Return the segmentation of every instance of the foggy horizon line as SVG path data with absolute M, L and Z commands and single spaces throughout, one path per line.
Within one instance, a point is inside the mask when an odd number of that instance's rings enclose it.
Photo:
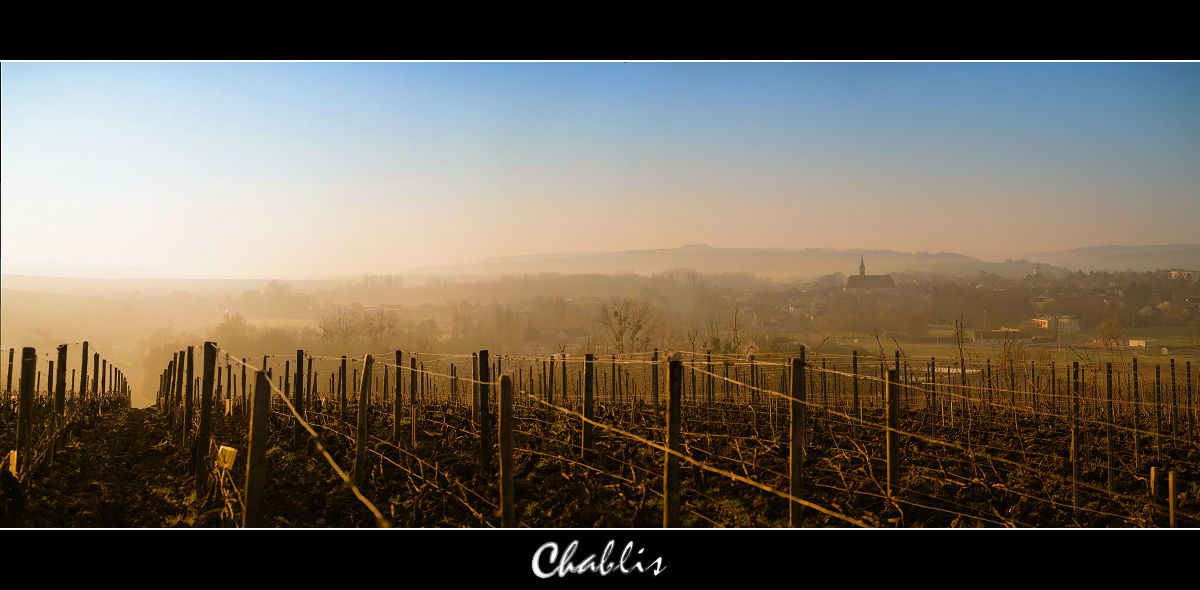
M 0 261 L 0 275 L 54 279 L 131 280 L 274 281 L 318 281 L 341 280 L 366 276 L 408 276 L 419 278 L 486 277 L 494 274 L 498 276 L 515 276 L 545 274 L 649 274 L 632 270 L 592 271 L 532 271 L 491 273 L 474 270 L 455 273 L 452 269 L 487 263 L 546 257 L 580 256 L 640 252 L 692 250 L 724 250 L 853 253 L 892 253 L 906 255 L 954 255 L 963 256 L 987 263 L 999 263 L 1010 261 L 1051 264 L 1047 262 L 1025 258 L 1031 256 L 1066 253 L 1089 249 L 1122 248 L 1200 247 L 1200 243 L 1167 243 L 1121 244 L 1112 243 L 1081 245 L 1068 248 L 985 257 L 952 250 L 907 250 L 891 248 L 842 248 L 830 246 L 799 247 L 777 246 L 735 246 L 715 245 L 705 242 L 694 242 L 671 247 L 606 250 L 547 251 L 511 254 L 461 260 L 443 264 L 377 271 L 368 271 L 340 274 L 226 276 L 177 274 L 157 268 L 141 266 L 98 266 L 90 264 L 52 263 L 10 265 Z M 697 271 L 706 273 L 737 272 L 733 271 Z M 682 266 L 652 272 L 689 268 Z M 134 271 L 129 274 L 119 274 L 125 270 Z M 756 276 L 762 273 L 743 271 Z

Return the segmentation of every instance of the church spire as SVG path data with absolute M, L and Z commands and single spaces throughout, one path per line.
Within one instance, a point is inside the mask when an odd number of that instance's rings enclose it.
M 860 260 L 859 275 L 864 277 L 865 273 L 865 262 L 860 252 Z

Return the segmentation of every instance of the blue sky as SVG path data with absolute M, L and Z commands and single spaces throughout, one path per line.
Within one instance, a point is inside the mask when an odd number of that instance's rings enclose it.
M 392 271 L 509 254 L 669 247 L 695 242 L 724 246 L 880 248 L 960 252 L 991 259 L 1086 245 L 1195 242 L 1200 200 L 1200 64 L 1181 63 L 5 63 L 0 66 L 2 261 L 5 268 L 140 267 L 184 277 L 300 277 Z

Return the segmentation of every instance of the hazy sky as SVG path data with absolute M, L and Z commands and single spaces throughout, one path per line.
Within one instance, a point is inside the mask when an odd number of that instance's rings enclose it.
M 1038 251 L 1102 244 L 1200 242 L 1200 63 L 1081 64 L 627 63 L 5 63 L 1 66 L 2 262 L 6 270 L 33 267 L 66 269 L 138 267 L 184 277 L 294 277 L 395 271 L 509 254 L 656 248 L 698 243 L 726 246 L 877 248 L 960 252 L 993 260 Z

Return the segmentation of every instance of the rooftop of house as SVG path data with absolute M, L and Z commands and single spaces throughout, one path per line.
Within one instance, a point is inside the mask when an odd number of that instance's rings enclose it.
M 896 285 L 890 275 L 856 275 L 848 277 L 845 289 L 895 288 Z

